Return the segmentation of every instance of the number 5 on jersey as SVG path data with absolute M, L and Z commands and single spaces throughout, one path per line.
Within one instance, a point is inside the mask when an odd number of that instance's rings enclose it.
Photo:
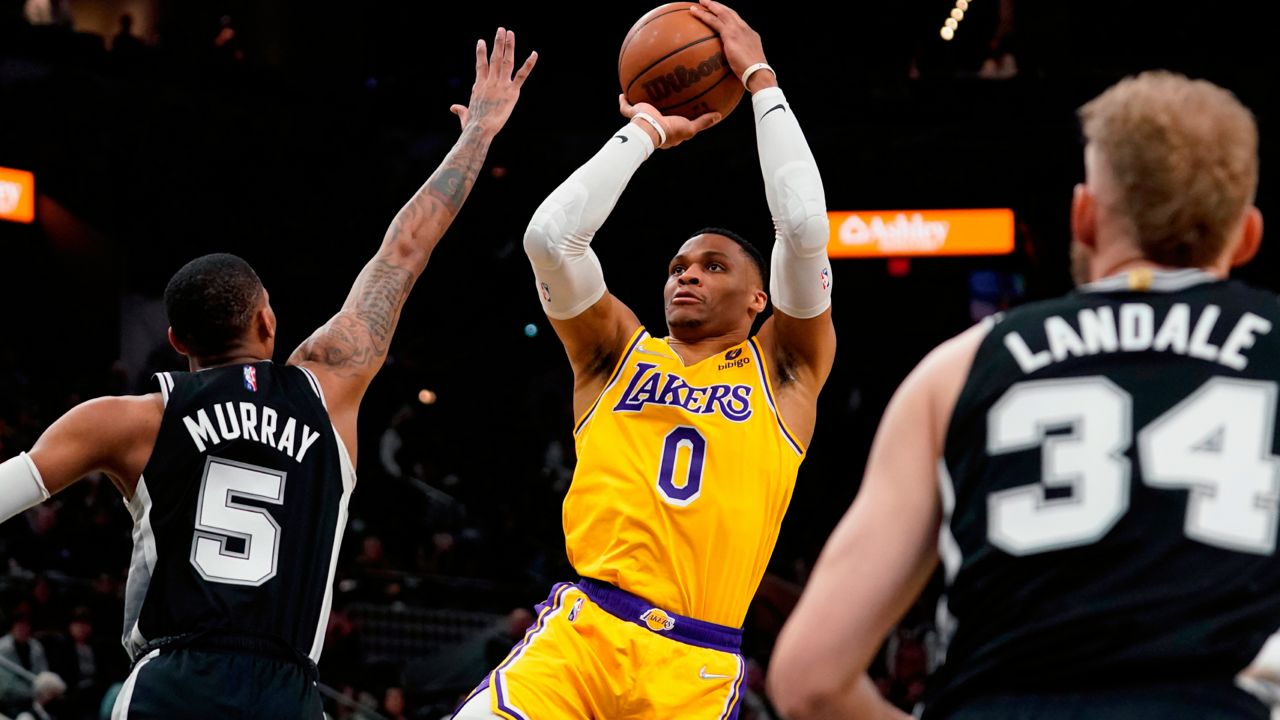
M 243 504 L 246 499 L 278 505 L 283 504 L 286 473 L 253 465 L 208 457 L 201 485 L 190 561 L 205 580 L 235 585 L 260 586 L 276 575 L 279 552 L 279 524 L 265 509 Z M 232 549 L 230 542 L 233 538 L 242 541 L 242 550 Z

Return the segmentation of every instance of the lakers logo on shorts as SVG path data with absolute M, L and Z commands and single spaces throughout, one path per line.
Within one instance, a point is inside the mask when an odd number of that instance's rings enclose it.
M 663 610 L 656 608 L 651 608 L 643 613 L 639 619 L 644 622 L 651 631 L 658 632 L 669 631 L 675 627 L 675 619 Z

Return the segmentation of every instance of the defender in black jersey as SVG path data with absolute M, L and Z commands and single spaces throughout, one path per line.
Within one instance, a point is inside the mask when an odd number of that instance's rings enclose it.
M 1077 187 L 1072 214 L 1076 293 L 999 315 L 940 346 L 908 377 L 886 410 L 858 497 L 824 550 L 804 596 L 780 637 L 770 675 L 771 691 L 787 718 L 905 717 L 879 697 L 863 673 L 885 634 L 914 601 L 941 561 L 947 589 L 937 617 L 948 644 L 943 665 L 931 680 L 923 711 L 926 720 L 1211 719 L 1266 718 L 1280 672 L 1280 641 L 1267 642 L 1280 628 L 1280 457 L 1276 456 L 1280 415 L 1280 297 L 1223 278 L 1255 254 L 1261 239 L 1261 213 L 1252 205 L 1258 174 L 1256 126 L 1249 111 L 1221 87 L 1155 71 L 1124 80 L 1081 109 L 1086 146 L 1086 183 Z
M 191 372 L 158 374 L 158 392 L 145 396 L 99 398 L 72 409 L 45 432 L 30 452 L 0 464 L 0 520 L 7 519 L 90 473 L 105 472 L 124 495 L 134 519 L 134 553 L 127 586 L 124 644 L 136 663 L 116 702 L 113 718 L 321 718 L 315 666 L 322 648 L 337 554 L 355 481 L 356 419 L 361 398 L 382 363 L 408 293 L 475 182 L 492 138 L 506 123 L 537 55 L 515 70 L 514 34 L 499 28 L 491 57 L 482 40 L 476 49 L 477 75 L 469 106 L 454 105 L 463 133 L 440 167 L 394 219 L 377 253 L 360 273 L 341 311 L 306 340 L 283 365 L 273 362 L 276 320 L 261 282 L 246 262 L 232 255 L 209 255 L 188 263 L 171 279 L 165 294 L 171 344 L 188 358 Z

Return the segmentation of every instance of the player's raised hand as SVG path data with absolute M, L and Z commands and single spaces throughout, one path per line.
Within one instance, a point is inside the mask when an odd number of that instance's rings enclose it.
M 719 34 L 724 48 L 725 56 L 733 72 L 740 78 L 749 66 L 766 62 L 760 35 L 746 23 L 737 12 L 717 0 L 700 0 L 700 4 L 696 4 L 690 7 L 690 12 L 697 18 Z
M 719 112 L 706 113 L 692 120 L 678 115 L 663 115 L 651 104 L 642 102 L 633 105 L 627 101 L 625 94 L 619 94 L 619 102 L 620 112 L 629 119 L 640 113 L 647 114 L 660 124 L 665 134 L 665 142 L 655 142 L 655 148 L 667 149 L 675 146 L 691 138 L 698 133 L 719 122 L 722 117 Z
M 449 109 L 458 116 L 464 129 L 472 122 L 494 133 L 501 129 L 508 119 L 517 100 L 522 86 L 536 63 L 538 52 L 532 52 L 520 68 L 513 73 L 515 57 L 515 37 L 513 31 L 498 28 L 494 41 L 492 55 L 488 55 L 484 39 L 478 40 L 476 47 L 476 77 L 468 105 L 453 104 Z

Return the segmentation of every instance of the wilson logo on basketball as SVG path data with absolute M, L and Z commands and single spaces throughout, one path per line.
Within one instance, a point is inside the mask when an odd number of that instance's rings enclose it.
M 704 79 L 724 70 L 727 64 L 723 53 L 717 53 L 691 68 L 680 64 L 672 71 L 645 82 L 641 85 L 653 104 L 658 104 L 667 98 L 689 88 Z

